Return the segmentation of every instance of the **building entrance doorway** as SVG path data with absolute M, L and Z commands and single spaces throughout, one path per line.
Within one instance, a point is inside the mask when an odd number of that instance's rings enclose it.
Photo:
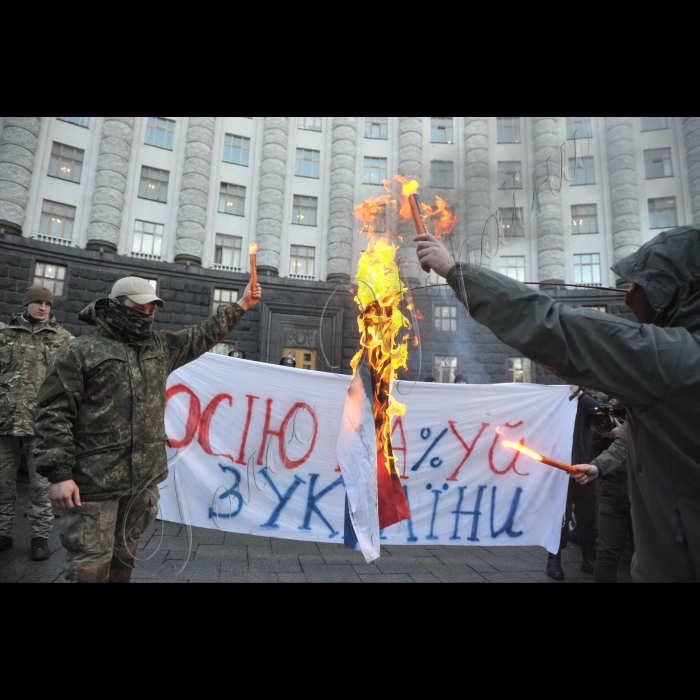
M 289 358 L 295 360 L 297 369 L 301 369 L 315 371 L 317 370 L 317 359 L 315 353 L 311 349 L 289 348 L 285 348 L 284 353 L 284 358 Z

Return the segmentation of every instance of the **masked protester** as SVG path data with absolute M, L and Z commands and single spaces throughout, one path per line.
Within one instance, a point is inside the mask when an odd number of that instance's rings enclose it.
M 37 394 L 44 380 L 49 363 L 58 350 L 72 339 L 72 335 L 58 324 L 51 312 L 54 301 L 54 293 L 42 286 L 34 286 L 27 290 L 23 302 L 24 310 L 14 315 L 8 326 L 1 323 L 0 334 L 0 552 L 13 549 L 12 533 L 17 499 L 17 477 L 23 452 L 26 459 L 30 480 L 30 494 L 28 516 L 31 526 L 31 556 L 34 561 L 46 561 L 50 556 L 48 540 L 53 524 L 54 517 L 49 496 L 50 483 L 36 472 L 33 453 Z
M 93 303 L 80 314 L 80 320 L 97 328 L 97 334 L 83 336 L 58 353 L 40 392 L 36 426 L 39 437 L 35 450 L 38 471 L 50 480 L 52 505 L 67 512 L 62 517 L 62 543 L 66 551 L 66 580 L 70 583 L 130 583 L 140 536 L 154 524 L 158 512 L 159 486 L 168 476 L 164 422 L 168 374 L 197 359 L 223 341 L 236 328 L 247 310 L 259 302 L 263 290 L 249 286 L 240 303 L 220 305 L 216 314 L 202 324 L 180 332 L 152 331 L 155 309 L 165 305 L 148 282 L 138 278 L 127 278 L 116 283 L 111 296 Z
M 444 275 L 476 321 L 490 328 L 500 340 L 546 367 L 566 382 L 613 395 L 626 406 L 629 425 L 629 481 L 636 546 L 631 573 L 635 582 L 700 582 L 700 358 L 700 227 L 692 226 L 664 232 L 612 268 L 619 277 L 633 284 L 626 300 L 638 319 L 637 323 L 583 309 L 573 309 L 492 270 L 457 264 L 439 240 L 427 235 L 418 238 L 418 256 L 424 270 Z M 584 485 L 597 467 L 587 466 L 591 475 L 577 478 Z

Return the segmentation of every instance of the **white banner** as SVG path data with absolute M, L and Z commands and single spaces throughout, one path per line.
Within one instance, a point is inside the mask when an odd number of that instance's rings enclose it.
M 260 364 L 209 354 L 170 376 L 165 428 L 174 448 L 168 450 L 171 468 L 169 480 L 161 486 L 163 519 L 174 522 L 188 522 L 193 526 L 282 539 L 343 543 L 345 526 L 346 494 L 337 459 L 338 437 L 351 378 Z M 394 424 L 394 446 L 413 519 L 381 532 L 382 544 L 468 546 L 543 546 L 553 553 L 558 552 L 569 476 L 502 447 L 497 427 L 514 440 L 558 461 L 570 462 L 577 403 L 569 401 L 569 388 L 532 385 L 460 386 L 398 383 L 395 397 L 407 406 L 406 416 Z

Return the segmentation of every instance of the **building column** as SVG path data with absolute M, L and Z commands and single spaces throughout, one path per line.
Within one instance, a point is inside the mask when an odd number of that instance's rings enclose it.
M 118 252 L 131 152 L 134 136 L 135 117 L 104 117 L 94 190 L 88 230 L 86 248 L 94 250 L 104 249 L 112 253 Z
M 0 226 L 10 233 L 21 235 L 24 227 L 30 186 L 42 117 L 4 117 L 4 124 L 0 139 Z
M 464 204 L 466 227 L 467 247 L 463 254 L 463 261 L 477 265 L 481 263 L 488 265 L 488 261 L 482 259 L 482 251 L 493 229 L 490 222 L 488 230 L 484 229 L 493 213 L 491 193 L 492 184 L 490 174 L 490 138 L 488 117 L 465 117 L 465 200 Z
M 259 248 L 257 260 L 259 272 L 279 275 L 281 255 L 281 242 L 284 214 L 290 117 L 265 117 L 263 141 L 263 151 L 260 175 L 260 184 L 258 218 L 256 232 L 256 238 Z
M 415 179 L 421 182 L 423 173 L 423 125 L 421 117 L 400 117 L 399 130 L 399 175 L 411 180 Z M 404 262 L 409 264 L 405 269 L 409 285 L 418 286 L 423 273 L 417 261 L 416 244 L 412 242 L 415 237 L 415 229 L 412 222 L 401 226 L 404 242 L 399 254 Z
M 560 117 L 531 117 L 534 142 L 536 185 L 539 189 L 539 202 L 540 208 L 537 219 L 538 257 L 539 281 L 555 284 L 564 284 L 566 270 L 564 217 L 560 196 L 554 193 L 562 187 L 557 171 L 561 158 L 561 148 L 559 123 Z M 542 186 L 548 176 L 549 182 Z M 568 162 L 563 166 L 568 168 Z
M 693 223 L 700 223 L 700 117 L 683 117 L 684 132 L 688 163 L 689 179 L 693 216 Z
M 637 173 L 637 153 L 634 140 L 634 117 L 606 117 L 606 132 L 612 211 L 612 219 L 614 258 L 614 264 L 637 251 L 642 242 L 639 193 Z
M 354 244 L 355 220 L 353 216 L 354 206 L 357 145 L 357 117 L 335 117 L 333 122 L 331 176 L 331 193 L 327 259 L 328 271 L 327 280 L 331 282 L 342 282 L 353 278 L 352 263 Z
M 175 262 L 202 265 L 206 232 L 207 216 L 216 121 L 216 117 L 190 117 L 187 134 L 186 154 L 180 195 L 178 221 L 175 248 Z

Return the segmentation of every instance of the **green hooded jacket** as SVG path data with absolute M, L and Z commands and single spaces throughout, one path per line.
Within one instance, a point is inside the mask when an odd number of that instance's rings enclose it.
M 501 341 L 551 370 L 564 381 L 610 394 L 624 402 L 629 414 L 629 479 L 637 548 L 632 571 L 635 582 L 700 582 L 700 228 L 686 227 L 663 233 L 613 268 L 619 277 L 642 286 L 657 314 L 654 325 L 636 323 L 590 310 L 570 308 L 523 284 L 486 269 L 476 271 L 463 264 L 451 269 L 448 281 L 476 321 L 490 328 Z
M 24 318 L 24 312 L 19 312 L 13 316 L 9 324 L 0 324 L 0 435 L 19 437 L 34 437 L 34 423 L 37 410 L 37 395 L 45 377 L 50 362 L 59 349 L 74 337 L 59 325 L 52 313 L 45 322 L 33 325 Z
M 57 353 L 38 396 L 39 409 L 36 421 L 37 442 L 35 452 L 37 470 L 53 484 L 74 480 L 79 488 L 82 500 L 97 501 L 155 486 L 167 478 L 166 436 L 164 422 L 167 381 L 172 372 L 203 355 L 225 339 L 237 327 L 245 312 L 238 304 L 220 306 L 216 315 L 199 325 L 179 332 L 153 332 L 146 340 L 130 342 L 103 318 L 110 301 L 105 298 L 92 304 L 79 315 L 80 320 L 97 327 L 98 332 L 80 337 Z

